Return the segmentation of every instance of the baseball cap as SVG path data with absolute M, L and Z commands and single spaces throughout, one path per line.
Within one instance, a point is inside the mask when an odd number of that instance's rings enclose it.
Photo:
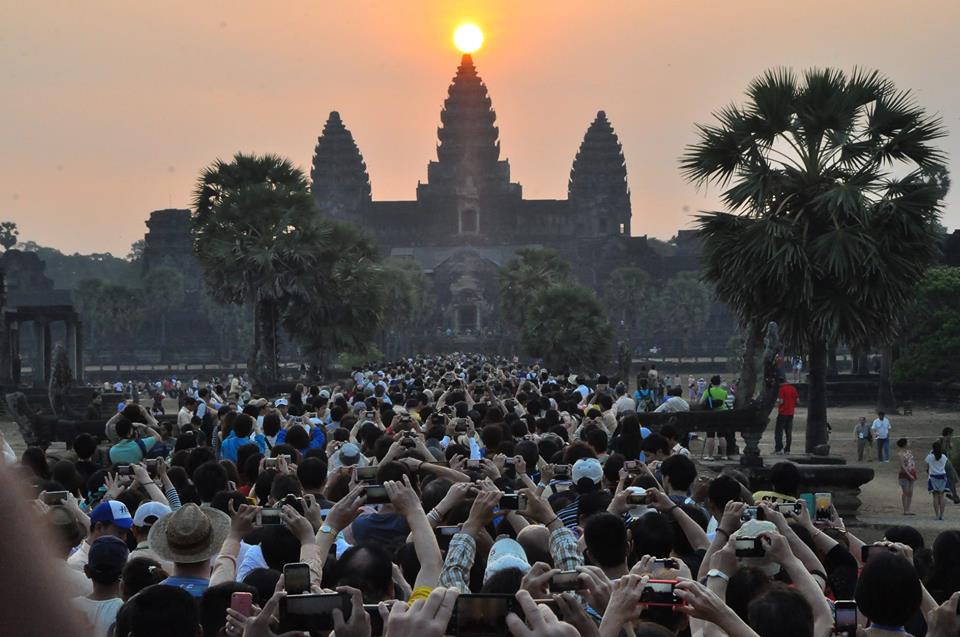
M 87 565 L 91 572 L 107 580 L 115 580 L 119 578 L 128 559 L 129 551 L 125 543 L 119 538 L 112 536 L 103 536 L 96 539 L 90 546 Z
M 89 517 L 92 525 L 98 522 L 110 523 L 118 527 L 128 529 L 132 526 L 133 520 L 125 504 L 119 501 L 112 500 L 110 501 L 101 503 L 94 508 Z
M 149 526 L 155 523 L 159 518 L 172 512 L 171 508 L 163 503 L 155 502 L 148 502 L 140 505 L 135 512 L 133 519 L 133 525 L 139 527 Z
M 494 543 L 489 553 L 486 569 L 484 573 L 484 582 L 497 573 L 512 568 L 517 568 L 524 574 L 531 569 L 524 548 L 516 540 L 509 538 L 501 538 Z
M 275 401 L 274 404 L 275 407 L 286 406 L 288 406 L 288 400 L 284 398 L 280 398 Z
M 593 458 L 582 458 L 573 465 L 571 474 L 571 478 L 574 485 L 584 478 L 590 478 L 595 484 L 599 484 L 602 480 L 603 476 L 603 471 L 602 466 L 598 460 Z

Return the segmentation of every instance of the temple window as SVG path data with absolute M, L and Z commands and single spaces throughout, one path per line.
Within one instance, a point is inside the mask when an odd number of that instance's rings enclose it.
M 478 225 L 479 227 L 478 211 L 471 209 L 466 209 L 459 212 L 459 234 L 477 234 L 479 230 Z

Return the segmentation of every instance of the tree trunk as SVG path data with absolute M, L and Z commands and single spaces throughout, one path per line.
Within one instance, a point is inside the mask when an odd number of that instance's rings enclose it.
M 818 447 L 827 443 L 827 432 L 826 377 L 828 364 L 827 345 L 823 339 L 813 337 L 810 344 L 809 367 L 809 390 L 806 435 L 806 453 L 812 453 Z
M 738 389 L 735 398 L 735 408 L 744 408 L 754 397 L 756 392 L 758 372 L 757 367 L 757 353 L 762 341 L 763 335 L 759 323 L 751 322 L 743 328 L 744 339 Z
M 251 369 L 251 375 L 255 386 L 262 388 L 266 383 L 276 380 L 278 367 L 277 332 L 277 307 L 274 299 L 260 299 L 256 302 L 255 311 L 255 328 L 253 352 L 249 365 Z
M 839 371 L 837 359 L 837 348 L 835 343 L 831 343 L 828 348 L 828 375 L 833 376 L 838 375 Z
M 897 413 L 897 403 L 894 395 L 891 376 L 895 353 L 893 345 L 885 345 L 882 350 L 882 354 L 879 379 L 878 398 L 877 408 L 887 413 Z

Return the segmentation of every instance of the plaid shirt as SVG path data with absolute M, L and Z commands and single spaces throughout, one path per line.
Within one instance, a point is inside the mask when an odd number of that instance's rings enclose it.
M 458 533 L 452 538 L 439 579 L 439 587 L 453 587 L 466 594 L 470 593 L 469 580 L 476 553 L 476 541 L 470 534 Z M 560 527 L 550 534 L 550 549 L 555 568 L 566 571 L 574 570 L 583 564 L 583 557 L 578 551 L 578 543 L 575 534 L 568 527 Z

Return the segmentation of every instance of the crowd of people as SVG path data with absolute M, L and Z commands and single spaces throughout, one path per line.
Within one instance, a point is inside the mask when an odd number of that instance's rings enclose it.
M 25 519 L 0 521 L 5 545 L 31 550 L 33 537 L 44 537 L 52 589 L 71 603 L 62 609 L 52 598 L 39 624 L 65 612 L 73 633 L 107 637 L 260 637 L 296 631 L 336 637 L 478 635 L 640 637 L 696 636 L 959 635 L 960 531 L 944 531 L 929 548 L 920 533 L 908 526 L 890 528 L 881 542 L 864 543 L 845 527 L 835 508 L 806 497 L 797 466 L 783 459 L 770 468 L 768 484 L 755 485 L 732 465 L 717 474 L 699 463 L 669 413 L 649 419 L 624 387 L 479 355 L 398 360 L 355 372 L 351 380 L 328 386 L 298 386 L 288 395 L 273 397 L 203 386 L 185 398 L 179 414 L 159 417 L 133 399 L 106 421 L 102 437 L 78 435 L 68 456 L 53 460 L 37 447 L 1 461 L 0 471 L 18 474 L 33 491 Z M 657 407 L 684 399 L 680 383 L 667 387 Z M 725 400 L 712 382 L 703 408 L 718 408 Z

